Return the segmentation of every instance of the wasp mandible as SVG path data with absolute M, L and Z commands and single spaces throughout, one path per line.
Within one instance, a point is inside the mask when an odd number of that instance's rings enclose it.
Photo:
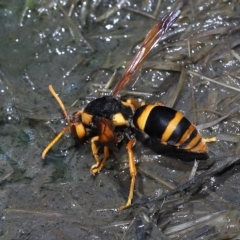
M 121 78 L 118 82 L 109 96 L 103 96 L 92 101 L 82 110 L 75 112 L 69 117 L 61 100 L 55 92 L 52 86 L 49 86 L 49 90 L 58 102 L 62 110 L 68 124 L 52 141 L 45 149 L 42 154 L 42 159 L 44 159 L 47 153 L 66 131 L 70 131 L 72 137 L 76 139 L 83 139 L 88 136 L 89 130 L 93 136 L 90 142 L 93 156 L 95 161 L 90 170 L 92 174 L 96 174 L 103 168 L 105 163 L 109 156 L 109 150 L 113 151 L 117 151 L 117 144 L 124 138 L 128 140 L 127 147 L 128 157 L 131 180 L 129 194 L 126 204 L 120 207 L 121 210 L 130 205 L 132 201 L 135 182 L 137 172 L 134 160 L 134 154 L 132 149 L 136 142 L 134 134 L 134 128 L 138 129 L 146 133 L 151 137 L 157 139 L 163 144 L 167 144 L 179 149 L 183 149 L 190 152 L 200 153 L 204 153 L 208 152 L 208 147 L 200 134 L 192 123 L 180 112 L 164 106 L 160 103 L 150 104 L 139 103 L 133 99 L 129 99 L 125 101 L 120 101 L 115 98 L 118 93 L 128 84 L 134 74 L 141 66 L 150 51 L 167 30 L 168 30 L 180 15 L 180 10 L 174 10 L 163 17 L 147 34 L 140 48 L 137 52 L 129 66 Z M 100 143 L 103 147 L 103 159 L 99 159 L 97 143 Z M 154 129 L 151 128 L 154 124 Z

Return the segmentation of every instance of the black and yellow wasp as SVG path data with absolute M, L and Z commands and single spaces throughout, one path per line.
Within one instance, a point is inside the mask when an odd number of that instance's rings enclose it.
M 150 104 L 140 104 L 132 98 L 125 101 L 120 101 L 115 98 L 118 93 L 122 90 L 131 79 L 133 75 L 141 66 L 146 57 L 150 51 L 162 36 L 172 25 L 180 15 L 180 10 L 175 10 L 165 15 L 147 34 L 140 48 L 137 52 L 129 66 L 109 96 L 103 96 L 92 101 L 82 110 L 75 112 L 69 118 L 62 102 L 51 86 L 48 87 L 60 105 L 68 124 L 45 149 L 42 154 L 43 160 L 49 150 L 60 138 L 64 132 L 69 131 L 74 139 L 82 139 L 87 138 L 90 130 L 92 137 L 90 141 L 92 151 L 95 161 L 90 170 L 92 174 L 96 174 L 103 168 L 105 163 L 109 156 L 109 150 L 116 151 L 118 142 L 124 138 L 128 140 L 126 148 L 128 153 L 129 165 L 131 180 L 129 194 L 126 204 L 120 207 L 120 210 L 130 205 L 132 201 L 135 182 L 137 172 L 134 160 L 134 154 L 132 149 L 136 142 L 133 130 L 135 128 L 148 134 L 151 138 L 158 139 L 160 143 L 173 146 L 175 148 L 196 153 L 204 153 L 208 152 L 208 147 L 200 134 L 192 123 L 180 112 L 168 107 L 164 106 L 160 103 Z M 97 143 L 103 146 L 104 158 L 99 160 Z

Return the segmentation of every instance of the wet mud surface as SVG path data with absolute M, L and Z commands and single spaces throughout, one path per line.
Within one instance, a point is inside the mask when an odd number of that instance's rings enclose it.
M 240 234 L 239 223 L 239 180 L 240 176 L 239 157 L 240 90 L 239 1 L 56 1 L 8 1 L 2 0 L 0 4 L 0 184 L 0 239 L 142 239 L 234 239 L 239 239 Z M 132 207 L 119 212 L 118 208 L 126 202 L 130 180 L 125 142 L 120 145 L 118 152 L 112 152 L 103 170 L 94 176 L 90 174 L 90 168 L 94 163 L 89 141 L 78 146 L 67 132 L 48 153 L 45 160 L 41 159 L 42 151 L 53 138 L 67 125 L 58 104 L 47 88 L 51 84 L 62 100 L 69 115 L 85 106 L 94 99 L 110 92 L 133 57 L 148 30 L 166 13 L 178 7 L 181 2 L 181 16 L 150 54 L 143 66 L 130 83 L 120 94 L 123 99 L 134 97 L 137 101 L 158 102 L 182 112 L 197 126 L 204 138 L 217 137 L 217 142 L 208 143 L 210 159 L 202 161 L 200 156 L 160 145 L 139 132 L 135 132 L 138 141 L 134 149 L 136 165 L 138 171 Z M 116 69 L 116 75 L 110 86 L 106 85 Z M 199 160 L 197 171 L 194 171 L 194 159 Z

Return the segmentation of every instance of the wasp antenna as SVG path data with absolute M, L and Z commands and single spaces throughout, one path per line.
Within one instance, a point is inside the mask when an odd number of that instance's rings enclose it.
M 166 32 L 169 29 L 179 16 L 181 11 L 179 10 L 175 10 L 167 14 L 156 24 L 153 27 L 148 33 L 145 38 L 140 48 L 137 52 L 129 66 L 117 84 L 114 88 L 111 94 L 112 98 L 113 97 L 127 85 L 136 71 L 140 68 L 143 62 L 151 50 L 159 40 Z
M 55 144 L 61 137 L 66 131 L 70 129 L 69 126 L 65 128 L 52 140 L 52 142 L 48 144 L 48 145 L 44 150 L 42 153 L 42 159 L 45 159 L 45 157 L 47 153 Z
M 67 112 L 64 105 L 59 97 L 56 93 L 52 86 L 53 85 L 49 85 L 49 90 L 52 94 L 59 104 L 65 117 L 67 121 L 69 126 L 71 125 L 70 122 L 70 120 L 67 114 Z
M 52 94 L 59 104 L 68 123 L 68 126 L 63 129 L 52 141 L 44 150 L 42 153 L 42 159 L 45 159 L 45 157 L 47 153 L 55 144 L 67 130 L 69 130 L 71 131 L 70 127 L 71 125 L 70 120 L 67 114 L 67 112 L 64 106 L 64 105 L 59 97 L 56 93 L 52 86 L 53 85 L 49 85 L 49 90 Z

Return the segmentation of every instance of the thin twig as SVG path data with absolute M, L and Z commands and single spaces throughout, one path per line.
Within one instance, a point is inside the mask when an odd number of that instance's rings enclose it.
M 188 70 L 188 73 L 199 77 L 204 79 L 205 80 L 206 80 L 213 83 L 220 85 L 233 90 L 240 92 L 240 89 L 239 89 L 235 87 L 230 86 L 226 84 L 219 82 L 210 78 L 209 78 L 197 73 L 190 70 Z

